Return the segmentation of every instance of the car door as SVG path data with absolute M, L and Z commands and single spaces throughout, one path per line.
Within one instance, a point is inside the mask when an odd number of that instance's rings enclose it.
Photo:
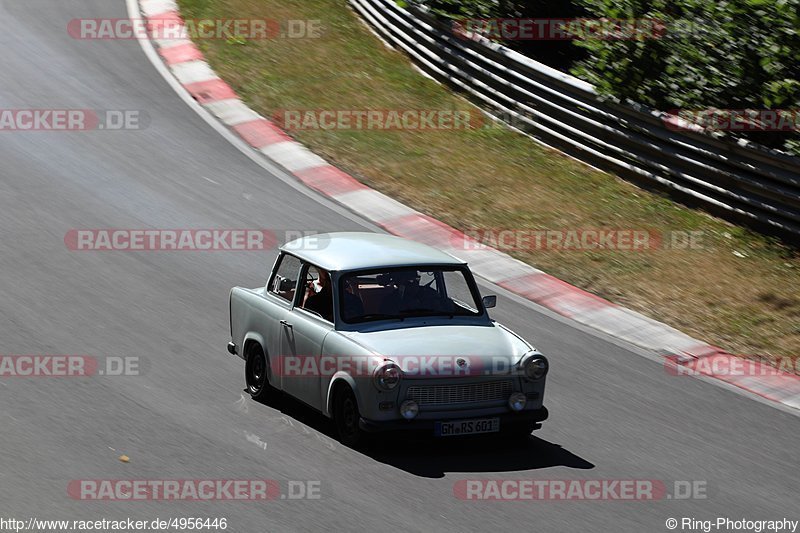
M 280 352 L 285 355 L 284 368 L 293 370 L 285 372 L 282 383 L 285 391 L 316 409 L 322 410 L 321 382 L 324 378 L 320 362 L 321 351 L 324 339 L 334 328 L 334 324 L 315 311 L 303 308 L 305 294 L 297 294 L 295 304 L 286 319 L 287 324 L 283 328 L 283 343 Z M 304 263 L 301 275 L 302 284 L 298 286 L 298 291 L 307 287 L 305 283 L 310 278 L 318 279 L 313 275 L 315 270 L 319 272 L 319 267 Z M 333 304 L 331 299 L 331 313 Z
M 273 385 L 282 389 L 283 367 L 282 363 L 283 351 L 282 347 L 286 333 L 287 316 L 290 312 L 298 289 L 302 262 L 297 257 L 284 253 L 279 259 L 267 287 L 265 298 L 269 303 L 265 308 L 266 317 L 265 326 L 265 340 L 267 353 L 271 370 L 270 380 Z

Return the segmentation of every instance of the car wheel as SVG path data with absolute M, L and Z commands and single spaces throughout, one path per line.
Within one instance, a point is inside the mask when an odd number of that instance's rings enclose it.
M 359 426 L 360 415 L 355 395 L 349 386 L 342 385 L 336 397 L 334 408 L 334 421 L 340 441 L 345 445 L 351 447 L 355 447 L 364 443 L 363 432 Z
M 264 401 L 272 397 L 275 390 L 269 383 L 268 378 L 268 369 L 266 357 L 262 348 L 258 344 L 253 344 L 248 351 L 245 368 L 246 389 L 253 399 L 259 401 Z

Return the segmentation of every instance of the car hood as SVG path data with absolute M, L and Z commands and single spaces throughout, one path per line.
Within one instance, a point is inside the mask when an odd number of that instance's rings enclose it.
M 462 357 L 468 360 L 471 366 L 477 364 L 486 368 L 489 363 L 504 359 L 508 364 L 509 369 L 518 362 L 522 356 L 534 350 L 529 344 L 504 327 L 497 324 L 490 325 L 449 325 L 402 328 L 362 332 L 345 331 L 341 334 L 364 347 L 398 363 L 403 368 L 403 359 L 424 356 L 435 356 L 455 358 Z

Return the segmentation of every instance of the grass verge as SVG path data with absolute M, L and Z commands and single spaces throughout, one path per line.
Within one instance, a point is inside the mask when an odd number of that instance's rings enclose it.
M 509 253 L 563 280 L 737 354 L 770 357 L 800 355 L 800 254 L 776 242 L 641 189 L 611 175 L 591 169 L 502 126 L 450 131 L 306 130 L 291 132 L 300 142 L 368 185 L 459 229 L 564 230 L 607 228 L 700 233 L 699 247 L 692 249 L 661 249 L 646 251 L 557 251 L 521 249 Z M 345 110 L 474 109 L 470 104 L 417 72 L 404 55 L 385 48 L 346 6 L 345 0 L 178 0 L 185 18 L 236 19 L 321 20 L 324 30 L 321 38 L 249 40 L 243 39 L 197 41 L 212 66 L 249 105 L 266 117 L 287 109 Z

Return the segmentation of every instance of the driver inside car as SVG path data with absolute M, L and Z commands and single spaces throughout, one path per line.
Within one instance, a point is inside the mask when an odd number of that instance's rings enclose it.
M 432 311 L 438 310 L 438 301 L 436 291 L 427 286 L 419 285 L 420 275 L 415 271 L 404 270 L 391 273 L 391 277 L 394 290 L 385 297 L 381 305 L 381 313 L 395 315 L 402 312 L 427 310 Z
M 321 269 L 317 269 L 319 277 L 316 283 L 320 288 L 319 292 L 315 292 L 313 280 L 309 282 L 304 304 L 303 308 L 317 313 L 325 319 L 332 322 L 333 320 L 333 303 L 330 276 L 326 270 Z

